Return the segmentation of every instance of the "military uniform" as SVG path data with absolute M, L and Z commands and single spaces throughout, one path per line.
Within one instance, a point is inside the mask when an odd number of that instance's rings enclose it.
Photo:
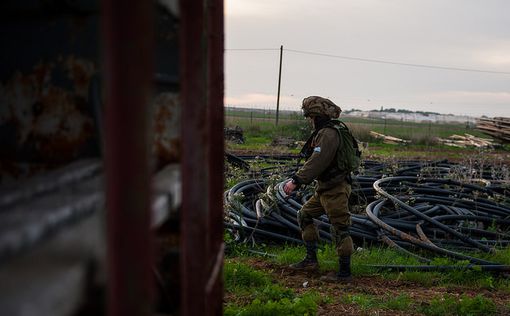
M 341 143 L 341 138 L 335 125 L 341 122 L 332 120 L 339 117 L 341 109 L 328 99 L 316 96 L 311 96 L 303 100 L 302 108 L 305 116 L 313 119 L 315 130 L 302 152 L 306 153 L 307 161 L 292 177 L 292 181 L 288 181 L 284 186 L 284 190 L 288 195 L 295 189 L 297 185 L 308 184 L 317 179 L 317 184 L 314 194 L 303 206 L 298 213 L 298 220 L 302 233 L 302 237 L 306 247 L 306 256 L 302 261 L 290 265 L 290 268 L 300 270 L 318 270 L 317 252 L 318 232 L 313 220 L 326 213 L 331 224 L 331 235 L 339 257 L 339 271 L 322 277 L 323 281 L 347 281 L 351 280 L 350 257 L 353 252 L 353 242 L 349 232 L 351 224 L 351 215 L 349 211 L 349 197 L 351 193 L 350 178 L 350 172 L 341 169 L 343 156 L 339 156 L 339 149 L 346 145 Z
M 298 221 L 302 230 L 302 237 L 304 241 L 318 241 L 318 235 L 317 229 L 312 220 L 324 214 L 327 215 L 332 226 L 331 231 L 333 240 L 336 245 L 338 255 L 343 255 L 347 256 L 352 254 L 353 246 L 352 240 L 349 234 L 349 228 L 351 225 L 351 215 L 349 211 L 348 201 L 351 191 L 351 187 L 347 180 L 349 175 L 345 172 L 338 172 L 336 169 L 337 159 L 336 157 L 338 146 L 341 146 L 338 133 L 334 128 L 328 127 L 324 127 L 317 132 L 311 143 L 312 153 L 305 163 L 292 178 L 296 184 L 308 184 L 317 178 L 317 186 L 314 194 L 303 206 L 298 215 Z

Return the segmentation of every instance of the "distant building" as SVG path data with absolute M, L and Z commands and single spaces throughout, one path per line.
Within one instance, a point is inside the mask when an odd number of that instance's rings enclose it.
M 447 122 L 460 123 L 464 123 L 475 124 L 475 118 L 468 116 L 449 115 L 437 114 L 432 114 L 410 113 L 390 112 L 368 111 L 354 111 L 344 116 L 386 119 L 405 121 L 416 122 L 449 123 Z

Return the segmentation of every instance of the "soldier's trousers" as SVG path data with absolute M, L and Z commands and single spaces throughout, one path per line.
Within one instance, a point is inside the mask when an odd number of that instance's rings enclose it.
M 331 189 L 325 191 L 317 192 L 306 202 L 298 213 L 298 222 L 302 231 L 302 237 L 305 242 L 319 240 L 317 226 L 313 223 L 313 219 L 325 214 L 327 215 L 331 224 L 331 235 L 339 256 L 348 256 L 352 254 L 353 250 L 353 243 L 349 231 L 351 224 L 351 215 L 349 211 L 349 197 L 351 193 L 351 187 L 346 181 Z

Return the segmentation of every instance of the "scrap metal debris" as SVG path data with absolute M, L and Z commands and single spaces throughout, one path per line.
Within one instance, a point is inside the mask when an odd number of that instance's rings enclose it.
M 233 128 L 226 127 L 224 130 L 224 136 L 227 141 L 230 141 L 235 143 L 242 144 L 244 143 L 244 139 L 243 130 L 241 127 L 237 126 Z

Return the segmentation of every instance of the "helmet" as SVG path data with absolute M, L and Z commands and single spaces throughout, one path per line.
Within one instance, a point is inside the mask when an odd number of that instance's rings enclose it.
M 302 100 L 302 109 L 305 117 L 316 116 L 326 116 L 333 119 L 338 118 L 341 112 L 341 109 L 331 101 L 328 99 L 317 96 L 310 96 Z

